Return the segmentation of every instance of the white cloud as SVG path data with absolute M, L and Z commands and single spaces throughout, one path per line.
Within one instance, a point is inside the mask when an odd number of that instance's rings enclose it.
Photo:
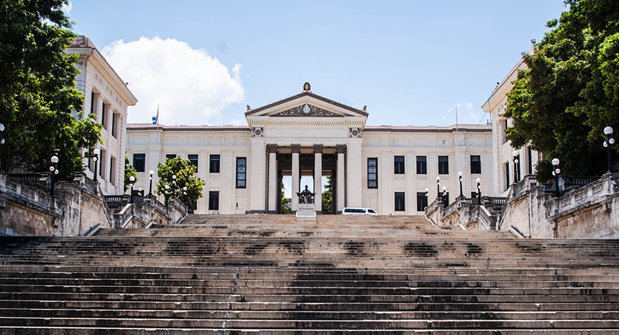
M 129 110 L 128 122 L 149 122 L 160 105 L 160 124 L 191 124 L 196 125 L 209 124 L 211 120 L 220 116 L 221 110 L 230 104 L 241 101 L 245 95 L 240 78 L 241 64 L 234 65 L 230 70 L 203 50 L 192 49 L 187 43 L 170 38 L 166 39 L 141 37 L 138 41 L 126 42 L 119 40 L 104 48 L 103 53 L 112 66 L 125 81 L 129 82 L 129 88 L 139 101 L 137 105 Z
M 450 109 L 449 113 L 453 116 L 455 121 L 455 112 L 457 107 L 458 119 L 458 124 L 478 124 L 485 120 L 483 111 L 480 109 L 478 110 L 474 109 L 473 103 L 469 102 L 462 102 L 457 104 L 456 104 Z
M 71 2 L 67 1 L 67 3 L 62 5 L 62 9 L 65 14 L 65 15 L 69 16 L 72 8 L 72 6 Z

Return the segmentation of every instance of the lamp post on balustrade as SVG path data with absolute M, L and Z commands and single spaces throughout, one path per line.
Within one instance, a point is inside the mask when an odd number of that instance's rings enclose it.
M 554 176 L 556 189 L 556 195 L 557 197 L 561 195 L 561 193 L 559 187 L 559 176 L 561 172 L 560 167 L 559 169 L 560 160 L 557 158 L 553 158 L 551 162 L 553 166 L 552 176 L 553 175 Z
M 151 170 L 149 172 L 149 191 L 148 196 L 151 197 L 152 197 L 152 185 L 154 172 L 155 171 Z
M 519 153 L 516 149 L 512 152 L 514 167 L 514 182 L 518 182 L 520 179 L 520 170 Z
M 480 178 L 476 178 L 477 193 L 478 205 L 481 205 L 481 190 L 480 186 L 481 184 L 481 180 Z
M 443 193 L 442 191 L 441 201 L 442 201 L 444 206 L 446 206 L 449 204 L 447 203 L 446 203 L 448 199 L 447 198 L 447 188 L 448 187 L 444 186 L 442 188 Z
M 463 193 L 462 178 L 463 180 L 462 172 L 458 172 L 459 183 L 460 197 L 463 197 Z
M 3 123 L 0 123 L 0 145 L 6 144 L 5 143 L 4 133 L 5 127 Z M 0 169 L 2 165 L 0 159 Z
M 605 139 L 603 143 L 603 145 L 607 150 L 607 171 L 611 173 L 612 173 L 612 164 L 611 149 L 611 145 L 615 143 L 615 139 L 611 137 L 613 133 L 613 128 L 609 126 L 608 126 L 604 128 Z
M 100 149 L 96 148 L 93 151 L 93 152 L 95 156 L 93 158 L 95 166 L 94 167 L 94 175 L 93 179 L 96 183 L 97 179 L 97 172 Z
M 164 195 L 165 205 L 167 206 L 168 204 L 170 192 L 170 186 L 167 184 L 165 184 L 164 189 Z
M 57 167 L 57 163 L 59 162 L 59 158 L 55 155 L 54 155 L 50 158 L 51 164 L 49 168 L 50 174 L 50 195 L 53 200 L 54 194 L 54 176 L 58 174 L 59 172 L 58 168 Z
M 440 176 L 438 176 L 436 177 L 437 189 L 437 202 L 440 198 Z
M 130 203 L 133 203 L 133 188 L 134 186 L 135 178 L 134 176 L 130 176 L 129 178 L 130 182 L 129 187 L 130 185 Z

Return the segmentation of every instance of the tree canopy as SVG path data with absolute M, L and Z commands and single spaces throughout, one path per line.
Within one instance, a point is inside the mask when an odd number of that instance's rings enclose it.
M 547 26 L 552 28 L 536 47 L 534 54 L 523 56 L 527 69 L 520 71 L 508 98 L 505 116 L 513 119 L 513 127 L 508 128 L 506 134 L 514 147 L 530 146 L 544 154 L 545 158 L 537 167 L 539 180 L 544 181 L 551 179 L 551 158 L 560 158 L 562 172 L 571 175 L 598 175 L 606 171 L 606 155 L 603 146 L 603 128 L 609 125 L 618 130 L 619 120 L 619 2 L 610 0 L 570 0 L 565 2 L 569 8 L 559 19 L 548 22 Z
M 164 195 L 167 203 L 170 197 L 176 197 L 193 211 L 195 202 L 201 197 L 203 188 L 205 184 L 204 180 L 196 176 L 197 168 L 187 159 L 177 158 L 167 159 L 165 164 L 158 163 L 157 173 L 159 180 L 156 189 L 158 194 Z
M 100 139 L 100 126 L 92 116 L 83 118 L 81 113 L 83 96 L 75 87 L 75 80 L 79 70 L 74 65 L 78 56 L 68 56 L 63 52 L 75 36 L 69 29 L 71 25 L 62 8 L 67 0 L 14 0 L 0 2 L 0 122 L 5 125 L 4 137 L 7 142 L 0 147 L 0 160 L 5 171 L 18 167 L 39 171 L 46 171 L 50 164 L 50 157 L 55 154 L 59 157 L 60 178 L 70 178 L 76 172 L 83 171 L 84 165 L 82 153 L 83 149 L 93 147 Z

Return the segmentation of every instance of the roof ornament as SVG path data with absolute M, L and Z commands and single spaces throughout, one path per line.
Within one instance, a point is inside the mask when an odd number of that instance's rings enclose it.
M 251 109 L 252 108 L 248 105 L 246 105 L 247 111 L 250 111 Z
M 366 112 L 367 112 L 367 105 L 364 105 L 363 107 L 363 111 Z
M 305 82 L 303 86 L 303 92 L 311 92 L 311 86 L 309 82 Z

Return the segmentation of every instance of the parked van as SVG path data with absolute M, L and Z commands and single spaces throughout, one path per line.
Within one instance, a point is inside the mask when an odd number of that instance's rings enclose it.
M 347 207 L 343 209 L 342 214 L 343 215 L 377 215 L 377 214 L 374 209 L 368 208 L 351 208 Z

